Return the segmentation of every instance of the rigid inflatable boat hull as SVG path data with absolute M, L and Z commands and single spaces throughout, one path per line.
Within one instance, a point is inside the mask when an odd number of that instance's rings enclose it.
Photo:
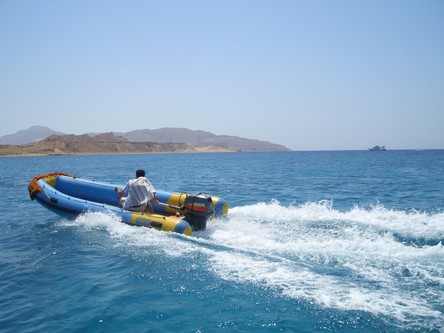
M 120 221 L 127 224 L 154 228 L 165 231 L 172 231 L 183 234 L 191 235 L 193 229 L 185 216 L 179 214 L 172 206 L 180 206 L 184 204 L 187 195 L 183 193 L 173 193 L 161 191 L 155 193 L 161 203 L 167 204 L 165 205 L 155 205 L 154 209 L 154 213 L 143 213 L 128 211 L 119 207 L 119 199 L 118 192 L 122 187 L 109 184 L 76 178 L 60 173 L 53 173 L 35 177 L 30 183 L 28 188 L 31 198 L 36 200 L 45 207 L 61 215 L 69 217 L 75 217 L 83 213 L 92 212 L 99 212 L 108 214 L 112 214 L 118 217 Z M 216 197 L 212 197 L 210 201 L 212 202 L 213 208 L 212 212 L 213 216 L 221 216 L 227 213 L 228 207 L 226 202 Z

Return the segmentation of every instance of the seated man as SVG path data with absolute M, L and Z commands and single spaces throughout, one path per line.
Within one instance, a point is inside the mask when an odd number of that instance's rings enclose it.
M 150 212 L 153 212 L 153 205 L 159 201 L 155 197 L 155 188 L 151 183 L 145 176 L 145 170 L 136 170 L 136 179 L 129 180 L 125 187 L 119 192 L 119 196 L 122 197 L 121 200 L 122 207 L 127 210 L 145 212 L 146 209 Z

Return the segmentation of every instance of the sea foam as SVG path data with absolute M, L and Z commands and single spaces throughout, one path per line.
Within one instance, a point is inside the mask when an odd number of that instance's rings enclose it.
M 393 319 L 403 326 L 422 325 L 426 322 L 432 327 L 442 327 L 443 314 L 439 304 L 444 304 L 444 248 L 439 240 L 444 238 L 444 213 L 431 213 L 387 209 L 381 205 L 365 208 L 358 207 L 345 211 L 336 210 L 329 201 L 311 202 L 296 206 L 284 206 L 275 201 L 233 208 L 226 219 L 213 221 L 206 232 L 196 233 L 192 237 L 160 232 L 152 229 L 131 227 L 118 222 L 115 217 L 96 213 L 82 215 L 73 222 L 63 221 L 64 226 L 80 226 L 89 230 L 105 230 L 116 243 L 129 248 L 149 248 L 148 254 L 158 250 L 169 256 L 191 256 L 195 253 L 203 254 L 198 259 L 206 258 L 208 270 L 218 278 L 274 290 L 277 295 L 309 302 L 320 307 L 349 311 L 363 311 Z M 401 235 L 410 239 L 433 239 L 439 241 L 430 245 L 419 245 L 414 242 L 404 242 L 396 235 Z

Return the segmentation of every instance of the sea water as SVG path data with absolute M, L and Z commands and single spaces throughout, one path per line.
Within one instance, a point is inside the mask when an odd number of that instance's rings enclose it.
M 0 210 L 0 332 L 358 332 L 443 332 L 444 322 L 444 151 L 404 151 L 370 152 L 354 152 L 222 153 L 218 154 L 170 154 L 95 156 L 0 157 Z M 224 197 L 232 207 L 227 218 L 212 221 L 205 232 L 197 232 L 191 237 L 121 224 L 112 216 L 101 214 L 86 214 L 67 221 L 28 198 L 27 185 L 33 175 L 53 171 L 62 171 L 93 180 L 124 184 L 138 168 L 144 168 L 155 187 L 171 191 L 206 192 Z

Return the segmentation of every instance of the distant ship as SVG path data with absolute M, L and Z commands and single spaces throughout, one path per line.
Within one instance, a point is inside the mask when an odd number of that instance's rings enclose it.
M 371 148 L 369 148 L 369 151 L 385 151 L 387 150 L 385 146 L 381 146 L 377 145 Z

